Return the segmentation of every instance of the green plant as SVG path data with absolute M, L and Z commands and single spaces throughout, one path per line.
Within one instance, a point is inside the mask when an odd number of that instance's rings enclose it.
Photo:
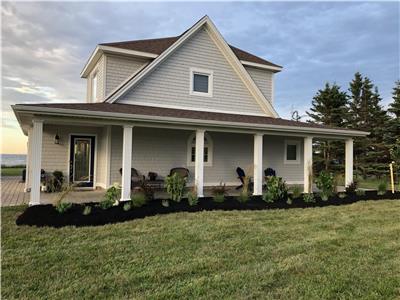
M 162 206 L 167 207 L 169 207 L 169 200 L 167 199 L 163 199 L 162 202 Z
M 339 198 L 342 199 L 343 199 L 347 196 L 345 192 L 339 192 L 338 195 Z
M 67 184 L 63 185 L 61 192 L 58 194 L 55 201 L 56 205 L 56 210 L 60 212 L 57 208 L 58 206 L 64 212 L 69 209 L 68 205 L 64 205 L 66 204 L 62 202 L 69 193 L 73 190 L 74 186 L 73 184 Z M 62 208 L 64 206 L 67 208 Z
M 306 203 L 315 203 L 316 201 L 313 193 L 306 193 L 304 194 L 303 195 L 303 201 Z
M 266 202 L 271 203 L 277 201 L 283 200 L 287 200 L 288 196 L 288 189 L 285 182 L 279 177 L 274 176 L 270 176 L 266 182 L 266 191 L 263 195 L 262 199 Z
M 333 194 L 335 186 L 334 185 L 334 179 L 332 175 L 333 174 L 327 173 L 329 172 L 322 171 L 316 179 L 316 185 L 317 187 L 320 191 L 320 196 L 323 201 L 327 201 L 332 194 Z
M 345 189 L 346 193 L 349 194 L 354 194 L 356 191 L 358 186 L 358 182 L 354 180 L 354 181 L 351 182 Z
M 224 201 L 225 200 L 225 196 L 227 193 L 227 191 L 225 183 L 220 182 L 220 185 L 218 186 L 214 186 L 212 189 L 213 200 L 218 203 L 220 203 Z
M 128 211 L 131 210 L 132 206 L 132 204 L 129 200 L 128 202 L 124 203 L 123 208 L 124 211 Z
M 245 203 L 249 201 L 250 197 L 248 192 L 242 190 L 239 195 L 238 195 L 236 199 L 241 203 Z
M 383 181 L 379 183 L 377 189 L 377 193 L 378 195 L 382 195 L 386 194 L 388 186 L 387 182 L 385 181 Z
M 88 205 L 86 205 L 83 210 L 82 214 L 85 215 L 85 216 L 90 214 L 92 209 L 92 207 Z
M 296 198 L 300 198 L 302 194 L 302 187 L 299 185 L 295 185 L 293 186 L 292 186 L 290 190 L 291 190 L 293 198 L 295 199 Z
M 131 200 L 133 207 L 140 207 L 147 203 L 146 195 L 142 192 L 136 192 L 131 195 Z
M 60 202 L 55 206 L 55 210 L 56 209 L 58 213 L 62 214 L 69 210 L 72 206 L 72 203 L 66 202 Z
M 355 192 L 357 196 L 364 196 L 366 193 L 364 189 L 356 189 L 356 191 Z
M 197 191 L 196 187 L 193 187 L 193 189 L 189 191 L 187 195 L 188 203 L 190 206 L 194 206 L 198 204 L 198 200 Z
M 119 200 L 121 196 L 121 187 L 118 183 L 114 183 L 111 187 L 107 189 L 106 194 L 105 192 L 104 200 L 107 200 L 113 204 Z
M 185 187 L 186 185 L 186 179 L 178 174 L 179 173 L 174 173 L 173 175 L 169 176 L 166 177 L 165 181 L 167 193 L 169 194 L 171 200 L 178 202 L 180 202 L 183 196 Z
M 293 201 L 289 196 L 286 202 L 288 205 L 292 205 L 293 203 Z
M 111 208 L 114 204 L 115 202 L 114 200 L 107 198 L 103 199 L 99 204 L 99 207 L 103 209 L 104 210 Z

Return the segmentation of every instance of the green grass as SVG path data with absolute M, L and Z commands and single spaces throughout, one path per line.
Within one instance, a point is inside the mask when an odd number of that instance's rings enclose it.
M 380 179 L 376 178 L 365 178 L 358 177 L 360 178 L 354 178 L 357 182 L 359 188 L 377 190 L 378 185 L 382 182 L 386 182 L 389 190 L 391 189 L 390 183 L 390 179 L 388 178 L 384 178 Z M 344 176 L 341 175 L 336 177 L 338 184 L 343 186 L 344 184 Z M 399 183 L 395 182 L 395 190 L 400 190 L 400 186 Z
M 3 168 L 2 166 L 1 171 L 1 176 L 21 176 L 23 168 L 16 168 L 10 167 L 12 168 L 7 167 Z
M 116 299 L 139 298 L 201 298 L 205 299 L 230 298 L 315 299 L 391 299 L 400 297 L 400 221 L 400 201 L 367 201 L 345 206 L 318 208 L 265 211 L 248 211 L 181 213 L 153 217 L 107 226 L 82 228 L 68 227 L 59 229 L 27 227 L 16 227 L 15 220 L 24 208 L 6 208 L 2 210 L 2 298 L 47 299 L 111 298 Z

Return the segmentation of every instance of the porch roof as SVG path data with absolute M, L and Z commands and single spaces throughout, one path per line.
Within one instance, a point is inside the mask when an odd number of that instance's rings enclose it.
M 298 132 L 320 133 L 333 134 L 347 136 L 365 136 L 370 133 L 350 129 L 338 128 L 312 123 L 295 121 L 286 119 L 263 116 L 213 112 L 181 109 L 165 108 L 160 107 L 102 102 L 103 103 L 66 103 L 48 104 L 44 103 L 36 104 L 18 104 L 12 107 L 20 122 L 19 114 L 28 113 L 39 115 L 59 115 L 75 117 L 84 116 L 89 117 L 106 117 L 109 119 L 124 119 L 129 120 L 136 119 L 154 121 L 167 121 L 176 120 L 183 124 L 189 120 L 193 121 L 199 124 L 230 125 L 234 125 L 245 128 L 254 127 L 258 129 L 287 129 Z

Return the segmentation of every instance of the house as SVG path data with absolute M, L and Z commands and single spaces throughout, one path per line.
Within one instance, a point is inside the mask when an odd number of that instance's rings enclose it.
M 347 185 L 353 181 L 353 137 L 366 136 L 366 132 L 333 128 L 314 124 L 293 121 L 280 118 L 274 108 L 274 75 L 282 70 L 280 66 L 227 44 L 209 17 L 205 16 L 179 36 L 159 39 L 130 41 L 102 44 L 97 46 L 81 72 L 81 77 L 87 79 L 87 100 L 83 103 L 47 104 L 17 104 L 12 107 L 24 133 L 28 138 L 28 154 L 26 191 L 30 191 L 30 205 L 41 204 L 40 179 L 42 169 L 48 172 L 61 170 L 71 183 L 77 183 L 87 189 L 106 188 L 116 181 L 122 184 L 122 200 L 129 200 L 131 188 L 131 166 L 145 174 L 152 171 L 166 176 L 172 167 L 187 167 L 190 171 L 189 183 L 196 185 L 198 195 L 202 198 L 204 186 L 213 186 L 222 181 L 229 185 L 239 185 L 235 169 L 239 166 L 251 173 L 254 183 L 254 195 L 262 194 L 263 170 L 269 167 L 290 184 L 303 184 L 305 193 L 310 191 L 313 137 L 345 141 L 346 156 L 345 179 Z

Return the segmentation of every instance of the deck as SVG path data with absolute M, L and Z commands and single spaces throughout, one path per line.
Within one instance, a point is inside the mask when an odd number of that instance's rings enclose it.
M 1 207 L 8 206 L 15 206 L 19 205 L 28 204 L 29 200 L 29 194 L 25 193 L 24 192 L 25 183 L 21 181 L 21 176 L 6 176 L 1 178 Z

